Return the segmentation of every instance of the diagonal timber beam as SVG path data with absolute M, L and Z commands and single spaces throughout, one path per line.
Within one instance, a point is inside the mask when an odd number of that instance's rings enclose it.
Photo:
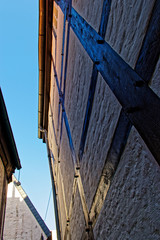
M 152 76 L 155 69 L 156 64 L 158 60 L 160 53 L 160 1 L 158 0 L 156 0 L 152 13 L 152 14 L 148 28 L 146 35 L 144 39 L 143 44 L 140 51 L 139 57 L 136 64 L 135 71 L 141 76 L 143 76 L 143 79 L 148 83 L 151 79 Z
M 145 82 L 106 42 L 102 44 L 97 43 L 103 38 L 75 11 L 73 7 L 71 10 L 71 27 L 79 40 L 88 54 L 92 60 L 97 66 L 97 70 L 100 72 L 104 79 L 111 89 L 117 98 L 131 122 L 134 125 L 152 153 L 156 160 L 160 163 L 160 110 L 159 112 L 160 104 L 160 100 L 156 94 L 149 88 Z M 57 1 L 63 12 L 66 4 L 64 0 Z
M 130 132 L 132 125 L 126 115 L 122 109 L 120 114 L 115 132 L 113 138 L 110 148 L 108 152 L 106 160 L 95 196 L 94 197 L 90 211 L 90 217 L 92 221 L 94 226 L 98 217 L 106 196 L 111 183 L 113 177 L 123 152 Z M 158 42 L 160 31 L 160 25 L 158 26 L 158 22 L 160 22 L 160 1 L 156 1 L 147 31 L 141 49 L 135 68 L 136 72 L 147 82 L 149 82 L 153 74 L 158 59 L 157 56 L 159 56 L 160 52 L 159 41 Z M 146 48 L 151 42 L 155 51 L 149 51 L 148 47 Z M 153 59 L 152 64 L 152 69 L 150 69 L 151 59 Z M 146 71 L 141 70 L 148 70 L 148 74 L 146 79 Z M 159 13 L 157 16 L 157 11 L 159 11 Z M 144 60 L 142 62 L 142 55 Z M 157 25 L 154 27 L 155 22 Z M 150 61 L 147 60 L 150 59 Z
M 81 161 L 83 156 L 85 144 L 88 130 L 89 124 L 90 119 L 92 110 L 93 103 L 95 92 L 97 82 L 98 72 L 97 67 L 96 69 L 96 64 L 93 65 L 91 80 L 90 85 L 88 98 L 86 110 L 84 119 L 82 132 L 80 144 L 78 156 L 79 157 L 79 161 Z
M 62 86 L 63 70 L 64 58 L 64 54 L 65 38 L 66 22 L 66 9 L 65 12 L 64 16 L 63 29 L 63 34 L 62 43 L 61 58 L 61 68 L 60 83 L 60 89 L 62 92 Z M 58 112 L 58 119 L 57 128 L 57 132 L 59 132 L 60 116 L 60 103 L 59 101 Z
M 122 110 L 120 114 L 117 126 L 113 136 L 113 139 L 106 158 L 105 164 L 103 169 L 96 192 L 94 197 L 90 211 L 90 216 L 92 223 L 93 221 L 93 226 L 94 226 L 98 217 L 109 189 L 112 179 L 116 170 L 122 154 L 124 149 L 132 126 L 126 115 L 123 110 Z
M 131 124 L 130 121 L 132 122 L 136 122 L 134 119 L 129 121 L 126 116 L 127 114 L 131 119 L 133 112 L 135 116 L 136 115 L 139 114 L 139 111 L 142 111 L 141 116 L 140 116 L 143 121 L 142 115 L 144 114 L 141 108 L 140 109 L 133 106 L 129 107 L 127 105 L 127 101 L 125 101 L 124 97 L 126 93 L 122 91 L 121 95 L 119 97 L 119 92 L 117 92 L 116 85 L 117 84 L 112 83 L 111 80 L 111 74 L 115 73 L 114 79 L 112 80 L 116 80 L 117 77 L 120 82 L 119 84 L 121 84 L 125 83 L 124 87 L 129 91 L 128 95 L 125 97 L 133 99 L 131 98 L 136 99 L 135 103 L 141 103 L 140 99 L 146 98 L 145 97 L 145 92 L 146 94 L 149 89 L 149 91 L 153 100 L 156 95 L 151 91 L 150 90 L 142 79 L 144 79 L 147 83 L 148 81 L 144 74 L 143 73 L 143 69 L 149 69 L 151 62 L 150 63 L 146 61 L 144 65 L 141 63 L 140 58 L 148 59 L 148 55 L 152 60 L 152 56 L 151 56 L 149 51 L 146 51 L 146 48 L 143 46 L 151 43 L 151 36 L 154 36 L 156 43 L 159 38 L 158 32 L 156 27 L 155 30 L 151 27 L 150 27 L 155 21 L 155 16 L 153 16 L 150 23 L 143 45 L 141 50 L 139 60 L 138 58 L 137 64 L 135 69 L 136 71 L 141 77 L 140 77 L 135 73 L 133 69 L 130 68 L 119 56 L 115 54 L 114 56 L 114 51 L 110 48 L 109 44 L 108 47 L 109 51 L 111 49 L 111 57 L 108 59 L 112 61 L 112 53 L 114 57 L 113 62 L 115 67 L 116 59 L 117 56 L 117 62 L 120 58 L 121 59 L 120 64 L 121 65 L 116 65 L 121 66 L 122 63 L 122 69 L 120 76 L 119 73 L 118 68 L 116 69 L 117 73 L 113 70 L 111 65 L 108 70 L 107 68 L 107 72 L 106 78 L 103 76 L 105 80 L 109 85 L 122 105 L 124 109 L 124 112 L 122 109 L 119 120 L 114 137 L 113 141 L 110 148 L 107 158 L 107 163 L 105 166 L 103 170 L 100 187 L 102 187 L 102 190 L 101 188 L 97 189 L 100 191 L 104 191 L 103 187 L 105 183 L 106 185 L 107 183 L 106 192 L 106 194 L 110 185 L 110 180 L 113 176 L 112 171 L 114 172 L 118 163 L 117 161 L 120 157 L 125 145 L 129 133 L 131 128 Z M 105 74 L 105 70 L 104 73 L 103 72 L 103 68 L 100 67 L 102 66 L 103 67 L 103 61 L 106 61 L 108 64 L 109 65 L 109 61 L 107 62 L 108 58 L 107 56 L 107 60 L 106 60 L 104 55 L 103 60 L 94 57 L 97 55 L 92 55 L 92 52 L 95 53 L 94 49 L 86 49 L 90 47 L 88 45 L 87 48 L 82 40 L 82 44 L 94 62 L 97 67 L 97 70 L 99 66 L 101 71 L 101 73 Z M 97 202 L 100 203 L 96 200 L 93 204 L 93 209 L 92 207 L 90 214 L 91 218 L 92 219 L 94 224 L 96 219 L 92 218 L 92 217 L 95 213 L 92 216 L 92 210 L 96 208 L 97 207 L 99 213 L 100 210 L 98 208 L 101 204 L 100 205 L 96 205 Z M 152 61 L 152 71 L 150 71 L 150 78 L 152 75 L 158 58 L 154 58 L 154 64 Z M 107 172 L 110 166 L 114 168 L 115 169 L 111 169 L 111 172 Z M 157 47 L 157 48 L 154 46 L 157 44 L 152 43 L 155 48 L 153 49 L 159 49 L 157 45 Z M 159 50 L 157 50 L 156 55 L 159 56 Z M 94 44 L 97 44 L 99 40 L 102 41 L 100 40 L 102 39 L 98 39 L 96 43 L 95 41 Z M 143 94 L 142 98 L 140 96 L 141 90 Z M 129 103 L 134 104 L 134 101 L 129 101 Z M 120 86 L 120 90 L 123 90 L 123 86 Z M 127 79 L 131 82 L 130 83 L 126 83 Z M 145 114 L 147 114 L 147 107 L 145 110 Z M 108 73 L 110 69 L 112 70 L 110 74 Z M 123 74 L 121 73 L 124 73 L 124 81 L 122 76 Z M 127 72 L 126 77 L 125 74 L 125 69 Z M 134 92 L 137 94 L 134 98 Z M 106 181 L 106 177 L 107 175 L 108 182 Z M 131 92 L 132 96 L 128 96 Z M 152 122 L 151 119 L 149 124 L 153 123 Z M 130 90 L 130 85 L 133 89 Z M 157 13 L 157 7 L 155 7 L 156 11 Z M 153 115 L 151 113 L 149 110 L 149 114 Z M 157 123 L 156 129 L 158 127 L 159 127 Z M 158 1 L 156 3 L 158 7 Z M 72 20 L 73 22 L 73 14 L 72 16 Z M 149 35 L 147 34 L 150 34 L 150 38 L 148 37 Z M 143 131 L 141 136 L 143 137 Z M 119 150 L 118 151 L 117 150 L 117 145 Z M 140 73 L 140 70 L 137 69 L 142 69 Z M 149 103 L 149 98 L 147 100 Z M 152 118 L 148 118 L 147 120 L 148 120 Z M 83 22 L 81 23 L 85 23 L 85 21 Z M 72 26 L 72 22 L 71 22 L 71 26 Z M 80 35 L 79 37 L 79 41 L 80 39 Z M 120 67 L 119 68 L 119 70 L 121 70 Z M 117 156 L 115 154 L 117 152 Z M 92 38 L 94 35 L 93 33 Z M 153 54 L 154 51 L 151 53 Z M 98 53 L 97 56 L 99 56 Z M 150 79 L 149 76 L 148 79 Z M 158 99 L 157 96 L 156 99 Z M 137 101 L 138 98 L 139 101 Z M 84 24 L 80 25 L 81 26 Z M 76 31 L 75 32 L 77 35 Z M 152 33 L 149 32 L 151 31 Z M 108 75 L 108 80 L 107 78 Z M 119 145 L 116 144 L 118 143 Z
M 69 16 L 68 23 L 67 31 L 66 42 L 66 48 L 65 61 L 64 72 L 63 87 L 63 100 L 65 103 L 65 95 L 66 81 L 67 75 L 68 59 L 69 48 L 70 32 L 70 18 Z M 62 138 L 63 122 L 63 111 L 62 113 L 61 120 L 60 135 L 60 145 L 61 143 Z M 70 15 L 71 6 L 71 2 L 72 0 L 69 1 L 68 10 L 68 15 Z
M 53 68 L 55 80 L 58 91 L 59 96 L 59 100 L 62 106 L 63 117 L 64 119 L 66 129 L 69 142 L 70 149 L 72 158 L 73 164 L 76 168 L 79 168 L 79 162 L 76 156 L 75 150 L 74 147 L 72 138 L 69 124 L 67 116 L 65 109 L 64 102 L 64 98 L 63 100 L 62 94 L 59 83 L 56 69 L 53 57 L 52 55 L 51 57 Z

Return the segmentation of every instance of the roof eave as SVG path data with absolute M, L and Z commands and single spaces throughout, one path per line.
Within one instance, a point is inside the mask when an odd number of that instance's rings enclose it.
M 0 89 L 0 122 L 3 133 L 2 132 L 3 138 L 3 142 L 5 142 L 7 147 L 7 150 L 9 153 L 10 158 L 9 159 L 11 166 L 12 164 L 13 169 L 17 168 L 18 170 L 22 168 L 21 165 L 17 149 L 14 138 L 10 123 L 8 116 L 7 110 L 5 104 L 2 93 L 1 88 Z
M 45 28 L 46 22 L 45 24 L 46 19 L 45 0 L 40 0 L 39 3 L 39 48 L 38 52 L 39 56 L 39 90 L 38 109 L 38 137 L 41 138 L 42 138 L 42 133 L 40 129 L 43 128 L 43 112 L 44 94 L 44 84 L 45 66 L 45 43 L 46 37 Z
M 51 55 L 52 31 L 52 25 L 53 5 L 53 1 L 51 0 L 47 1 L 43 0 L 40 0 L 39 3 L 39 95 L 38 116 L 38 137 L 44 140 L 44 135 L 41 130 L 42 129 L 46 129 L 47 131 L 48 123 L 48 116 L 49 100 L 50 86 L 51 64 Z

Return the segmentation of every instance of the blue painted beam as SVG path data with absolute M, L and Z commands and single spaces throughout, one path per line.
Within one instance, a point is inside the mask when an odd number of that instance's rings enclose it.
M 98 71 L 95 64 L 94 63 L 92 73 L 90 86 L 89 90 L 89 94 L 87 104 L 83 126 L 81 138 L 79 150 L 79 152 L 78 156 L 80 161 L 81 161 L 83 156 L 85 144 L 88 130 L 90 118 L 91 116 L 92 108 L 94 97 L 96 86 L 98 74 Z
M 79 168 L 79 165 L 78 160 L 77 160 L 75 151 L 72 138 L 69 124 L 67 116 L 65 109 L 64 103 L 64 99 L 63 99 L 59 84 L 59 83 L 56 70 L 53 58 L 52 56 L 52 61 L 54 73 L 55 78 L 56 82 L 56 85 L 58 90 L 59 96 L 59 100 L 62 106 L 62 111 L 65 124 L 66 129 L 69 142 L 70 149 L 73 163 L 74 167 Z
M 160 36 L 160 1 L 158 0 L 155 3 L 155 4 L 149 24 L 139 55 L 135 68 L 135 70 L 145 81 L 147 84 L 150 81 L 157 63 L 160 52 L 160 46 L 159 42 Z M 108 171 L 107 166 L 108 163 L 112 161 L 112 157 L 114 159 L 115 163 L 112 162 L 113 166 L 114 166 L 114 171 L 109 176 L 113 176 L 122 154 L 125 147 L 125 144 L 127 140 L 126 137 L 127 135 L 128 137 L 132 126 L 130 120 L 126 117 L 124 115 L 123 109 L 120 114 L 115 132 L 106 160 L 106 164 L 104 168 L 104 172 Z M 121 133 L 123 132 L 124 134 Z
M 92 203 L 92 209 L 89 211 L 96 213 L 92 219 L 94 225 L 95 223 L 97 218 L 98 218 L 101 208 L 103 206 L 103 202 L 101 200 L 102 196 L 98 195 L 102 188 L 103 189 L 108 189 L 110 183 L 115 173 L 123 152 L 131 129 L 132 125 L 122 108 L 113 137 L 112 142 L 108 151 L 104 166 L 97 190 Z M 157 11 L 158 1 L 156 1 L 155 5 L 149 25 L 148 29 L 146 33 L 146 36 L 141 49 L 136 66 L 135 68 L 138 74 L 143 78 L 144 78 L 146 82 L 149 82 L 153 74 L 156 64 L 155 56 L 155 55 L 158 51 L 159 47 L 158 45 L 156 50 L 156 46 L 154 49 L 154 51 L 149 51 L 148 47 L 147 46 L 147 51 L 145 46 L 150 45 L 150 41 L 155 46 L 157 45 L 158 39 L 159 39 L 158 30 L 154 33 L 153 29 L 157 29 L 157 25 L 155 28 L 155 26 L 151 27 L 156 22 L 160 22 L 160 21 L 154 20 L 153 22 L 153 19 L 159 19 L 160 15 L 158 14 L 157 16 Z M 148 76 L 147 75 L 147 79 L 145 79 L 146 74 L 146 71 L 142 71 L 142 69 L 150 69 L 150 64 L 152 66 Z M 149 61 L 141 61 L 142 57 L 142 55 L 144 59 L 153 59 L 152 65 Z M 106 195 L 104 194 L 106 191 L 102 192 L 104 200 Z M 101 206 L 101 207 L 96 208 L 96 206 Z M 155 45 L 154 44 L 153 38 L 155 41 Z
M 70 32 L 70 25 L 71 17 L 70 19 L 71 13 L 71 8 L 72 0 L 69 0 L 68 11 L 67 18 L 68 16 L 68 23 L 67 34 L 66 49 L 65 63 L 64 72 L 63 88 L 63 100 L 65 103 L 65 97 L 66 81 L 67 75 L 68 59 L 69 48 Z M 60 136 L 60 145 L 61 143 L 62 136 L 63 126 L 63 111 L 62 113 L 61 121 Z
M 98 32 L 100 36 L 104 39 L 105 38 L 106 30 L 108 22 L 109 15 L 110 11 L 111 3 L 112 0 L 104 0 L 103 2 L 103 6 L 102 10 L 101 19 L 100 23 L 99 32 Z
M 70 128 L 68 120 L 65 109 L 63 103 L 62 104 L 63 112 L 63 116 L 64 120 L 67 133 L 68 138 L 69 140 L 69 144 L 71 152 L 71 154 L 74 168 L 75 166 L 78 167 L 79 167 L 79 165 L 77 161 L 74 147 L 71 134 Z
M 160 46 L 159 42 L 160 38 L 160 1 L 158 0 L 155 3 L 155 4 L 149 24 L 139 55 L 135 68 L 135 70 L 145 81 L 147 84 L 150 81 L 157 63 L 160 52 Z M 108 162 L 112 161 L 112 157 L 116 163 L 112 163 L 114 167 L 114 171 L 112 172 L 115 172 L 117 166 L 124 149 L 126 141 L 127 141 L 126 136 L 128 136 L 132 126 L 130 121 L 126 116 L 125 118 L 124 114 L 123 110 L 122 110 L 118 121 L 114 136 L 106 160 L 106 165 L 104 168 L 106 172 L 107 170 L 108 172 L 107 167 Z M 110 176 L 114 175 L 112 174 L 110 173 Z M 121 133 L 123 132 L 124 134 Z
M 62 44 L 61 59 L 61 68 L 60 83 L 60 90 L 62 90 L 62 84 L 63 70 L 64 56 L 64 52 L 65 40 L 65 36 L 66 22 L 67 9 L 66 8 L 64 15 L 63 30 L 63 35 Z M 60 104 L 59 102 L 58 113 L 58 118 L 57 129 L 59 132 L 59 128 L 60 114 Z
M 153 74 L 155 67 L 160 55 L 160 1 L 158 0 L 156 0 L 153 10 L 151 18 L 147 32 L 145 37 L 143 43 L 139 56 L 138 60 L 136 64 L 135 70 L 139 75 L 143 77 L 148 84 Z
M 52 119 L 52 124 L 54 136 L 57 148 L 58 148 L 58 143 L 56 134 L 54 121 L 53 118 L 53 114 L 51 104 L 50 102 L 50 106 L 51 116 L 50 116 Z
M 79 150 L 79 160 L 81 160 L 83 155 L 85 144 L 86 139 L 89 125 L 90 118 L 92 110 L 92 108 L 94 97 L 96 86 L 98 74 L 98 71 L 96 67 L 96 64 L 93 65 L 91 80 L 89 91 L 89 94 L 87 104 L 83 126 L 81 138 Z M 104 0 L 103 5 L 101 18 L 99 30 L 99 35 L 104 39 L 106 31 L 108 20 L 110 9 L 111 4 L 111 0 Z M 104 40 L 103 40 L 98 43 L 101 44 L 102 44 Z
M 72 17 L 71 20 L 71 26 L 74 32 L 88 54 L 92 60 L 96 65 L 98 70 L 117 98 L 131 122 L 136 128 L 152 153 L 160 164 L 160 110 L 160 100 L 154 92 L 147 86 L 145 82 L 106 42 L 102 44 L 98 44 L 98 41 L 103 39 L 72 7 L 71 12 Z M 64 0 L 59 1 L 59 5 L 63 12 L 63 8 L 65 4 Z
M 52 63 L 53 65 L 54 75 L 56 83 L 56 84 L 58 91 L 59 96 L 60 98 L 62 94 L 61 91 L 59 84 L 58 78 L 55 65 L 54 60 L 52 55 L 51 57 Z

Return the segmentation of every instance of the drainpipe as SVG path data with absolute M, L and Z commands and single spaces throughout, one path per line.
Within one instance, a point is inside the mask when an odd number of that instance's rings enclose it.
M 61 240 L 61 234 L 59 221 L 58 208 L 57 203 L 56 190 L 55 183 L 53 175 L 51 160 L 50 149 L 49 150 L 48 139 L 48 135 L 46 130 L 41 129 L 41 132 L 44 132 L 45 140 L 47 148 L 47 150 L 49 165 L 50 173 L 52 186 L 53 196 L 54 205 L 55 215 L 56 224 L 57 234 L 57 239 L 60 240 Z

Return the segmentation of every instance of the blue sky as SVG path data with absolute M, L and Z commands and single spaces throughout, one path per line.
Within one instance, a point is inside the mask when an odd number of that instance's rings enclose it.
M 22 169 L 20 173 L 20 179 L 22 186 L 41 215 L 44 219 L 51 187 L 47 155 L 46 146 L 38 137 L 38 18 L 39 9 L 38 6 L 39 0 L 10 0 L 6 1 L 0 0 L 0 84 L 6 105 L 16 144 L 22 166 Z M 46 223 L 50 229 L 55 229 L 55 226 L 53 212 L 53 200 L 51 199 L 49 207 L 49 211 L 47 216 Z M 18 176 L 18 172 L 16 172 L 15 176 Z

